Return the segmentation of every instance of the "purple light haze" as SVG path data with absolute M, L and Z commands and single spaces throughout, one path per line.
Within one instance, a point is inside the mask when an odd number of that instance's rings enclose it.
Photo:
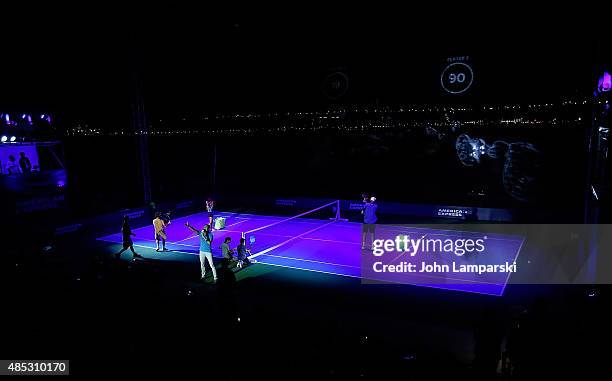
M 601 92 L 607 92 L 611 90 L 612 86 L 612 75 L 608 72 L 604 72 L 602 76 L 599 78 L 598 85 L 598 90 Z

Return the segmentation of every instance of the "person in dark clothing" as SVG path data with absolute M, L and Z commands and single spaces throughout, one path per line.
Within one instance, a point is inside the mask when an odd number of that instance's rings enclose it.
M 240 244 L 239 244 L 236 249 L 237 253 L 238 261 L 237 267 L 242 268 L 245 264 L 249 265 L 251 262 L 248 257 L 251 253 L 249 249 L 247 249 L 246 244 L 245 238 L 241 238 L 240 240 Z
M 123 222 L 122 228 L 123 246 L 122 250 L 115 255 L 117 259 L 120 258 L 121 254 L 130 248 L 133 254 L 133 258 L 141 258 L 143 257 L 136 253 L 133 246 L 133 242 L 131 237 L 137 235 L 132 232 L 129 223 L 129 217 L 125 215 Z
M 20 169 L 18 165 L 14 156 L 13 155 L 9 155 L 8 159 L 8 163 L 6 164 L 5 173 L 8 175 L 15 175 L 21 173 Z
M 366 241 L 369 234 L 369 247 L 371 248 L 375 239 L 375 229 L 377 220 L 376 211 L 378 206 L 376 203 L 376 198 L 372 196 L 369 198 L 365 195 L 363 202 L 362 212 L 364 220 L 362 227 L 362 250 L 366 250 Z
M 32 167 L 31 163 L 29 159 L 25 154 L 24 152 L 20 152 L 19 167 L 20 165 L 21 171 L 21 172 L 25 174 L 31 172 Z

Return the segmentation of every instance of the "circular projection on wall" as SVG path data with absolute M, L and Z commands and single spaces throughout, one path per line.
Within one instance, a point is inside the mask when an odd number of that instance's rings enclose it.
M 456 140 L 455 146 L 458 158 L 463 165 L 468 166 L 474 166 L 479 164 L 482 156 L 486 154 L 487 149 L 486 142 L 482 139 L 478 138 L 474 139 L 469 136 L 465 134 L 461 134 Z
M 463 133 L 456 139 L 455 146 L 459 161 L 465 166 L 472 167 L 479 165 L 483 157 L 488 157 L 495 160 L 504 160 L 502 180 L 505 191 L 514 198 L 521 201 L 528 201 L 534 198 L 540 183 L 540 179 L 543 174 L 543 158 L 541 153 L 534 145 L 524 142 L 509 143 L 501 140 L 488 144 L 482 138 L 473 138 Z
M 328 98 L 333 99 L 337 99 L 341 97 L 347 93 L 349 84 L 348 77 L 344 72 L 337 71 L 330 74 L 324 79 L 323 84 L 323 91 Z
M 468 90 L 472 85 L 474 77 L 472 68 L 466 62 L 455 62 L 446 66 L 442 72 L 440 79 L 442 88 L 447 92 L 451 94 L 459 94 Z

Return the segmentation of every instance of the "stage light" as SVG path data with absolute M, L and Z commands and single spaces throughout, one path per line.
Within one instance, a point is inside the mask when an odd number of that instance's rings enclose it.
M 10 142 L 15 142 L 16 141 L 16 137 L 14 136 L 13 135 L 10 139 Z
M 31 125 L 32 123 L 32 117 L 28 114 L 24 114 L 26 113 L 22 114 L 21 119 L 27 121 L 27 123 Z
M 611 90 L 612 88 L 612 75 L 608 72 L 604 72 L 602 76 L 599 78 L 598 83 L 598 90 L 600 93 L 603 92 L 607 92 Z
M 10 122 L 10 117 L 8 113 L 7 113 L 5 114 L 4 115 L 5 119 L 7 123 Z
M 4 143 L 7 142 L 8 138 L 7 136 L 2 136 L 0 140 L 3 144 Z

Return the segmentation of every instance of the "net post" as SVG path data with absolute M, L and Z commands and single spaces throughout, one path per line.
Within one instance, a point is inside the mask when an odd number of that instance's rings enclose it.
M 341 200 L 337 200 L 336 203 L 337 203 L 336 206 L 337 210 L 336 211 L 336 216 L 335 221 L 340 222 L 338 221 L 342 221 L 345 222 L 349 220 L 346 218 L 342 218 L 341 215 L 341 207 L 340 209 L 341 204 Z

